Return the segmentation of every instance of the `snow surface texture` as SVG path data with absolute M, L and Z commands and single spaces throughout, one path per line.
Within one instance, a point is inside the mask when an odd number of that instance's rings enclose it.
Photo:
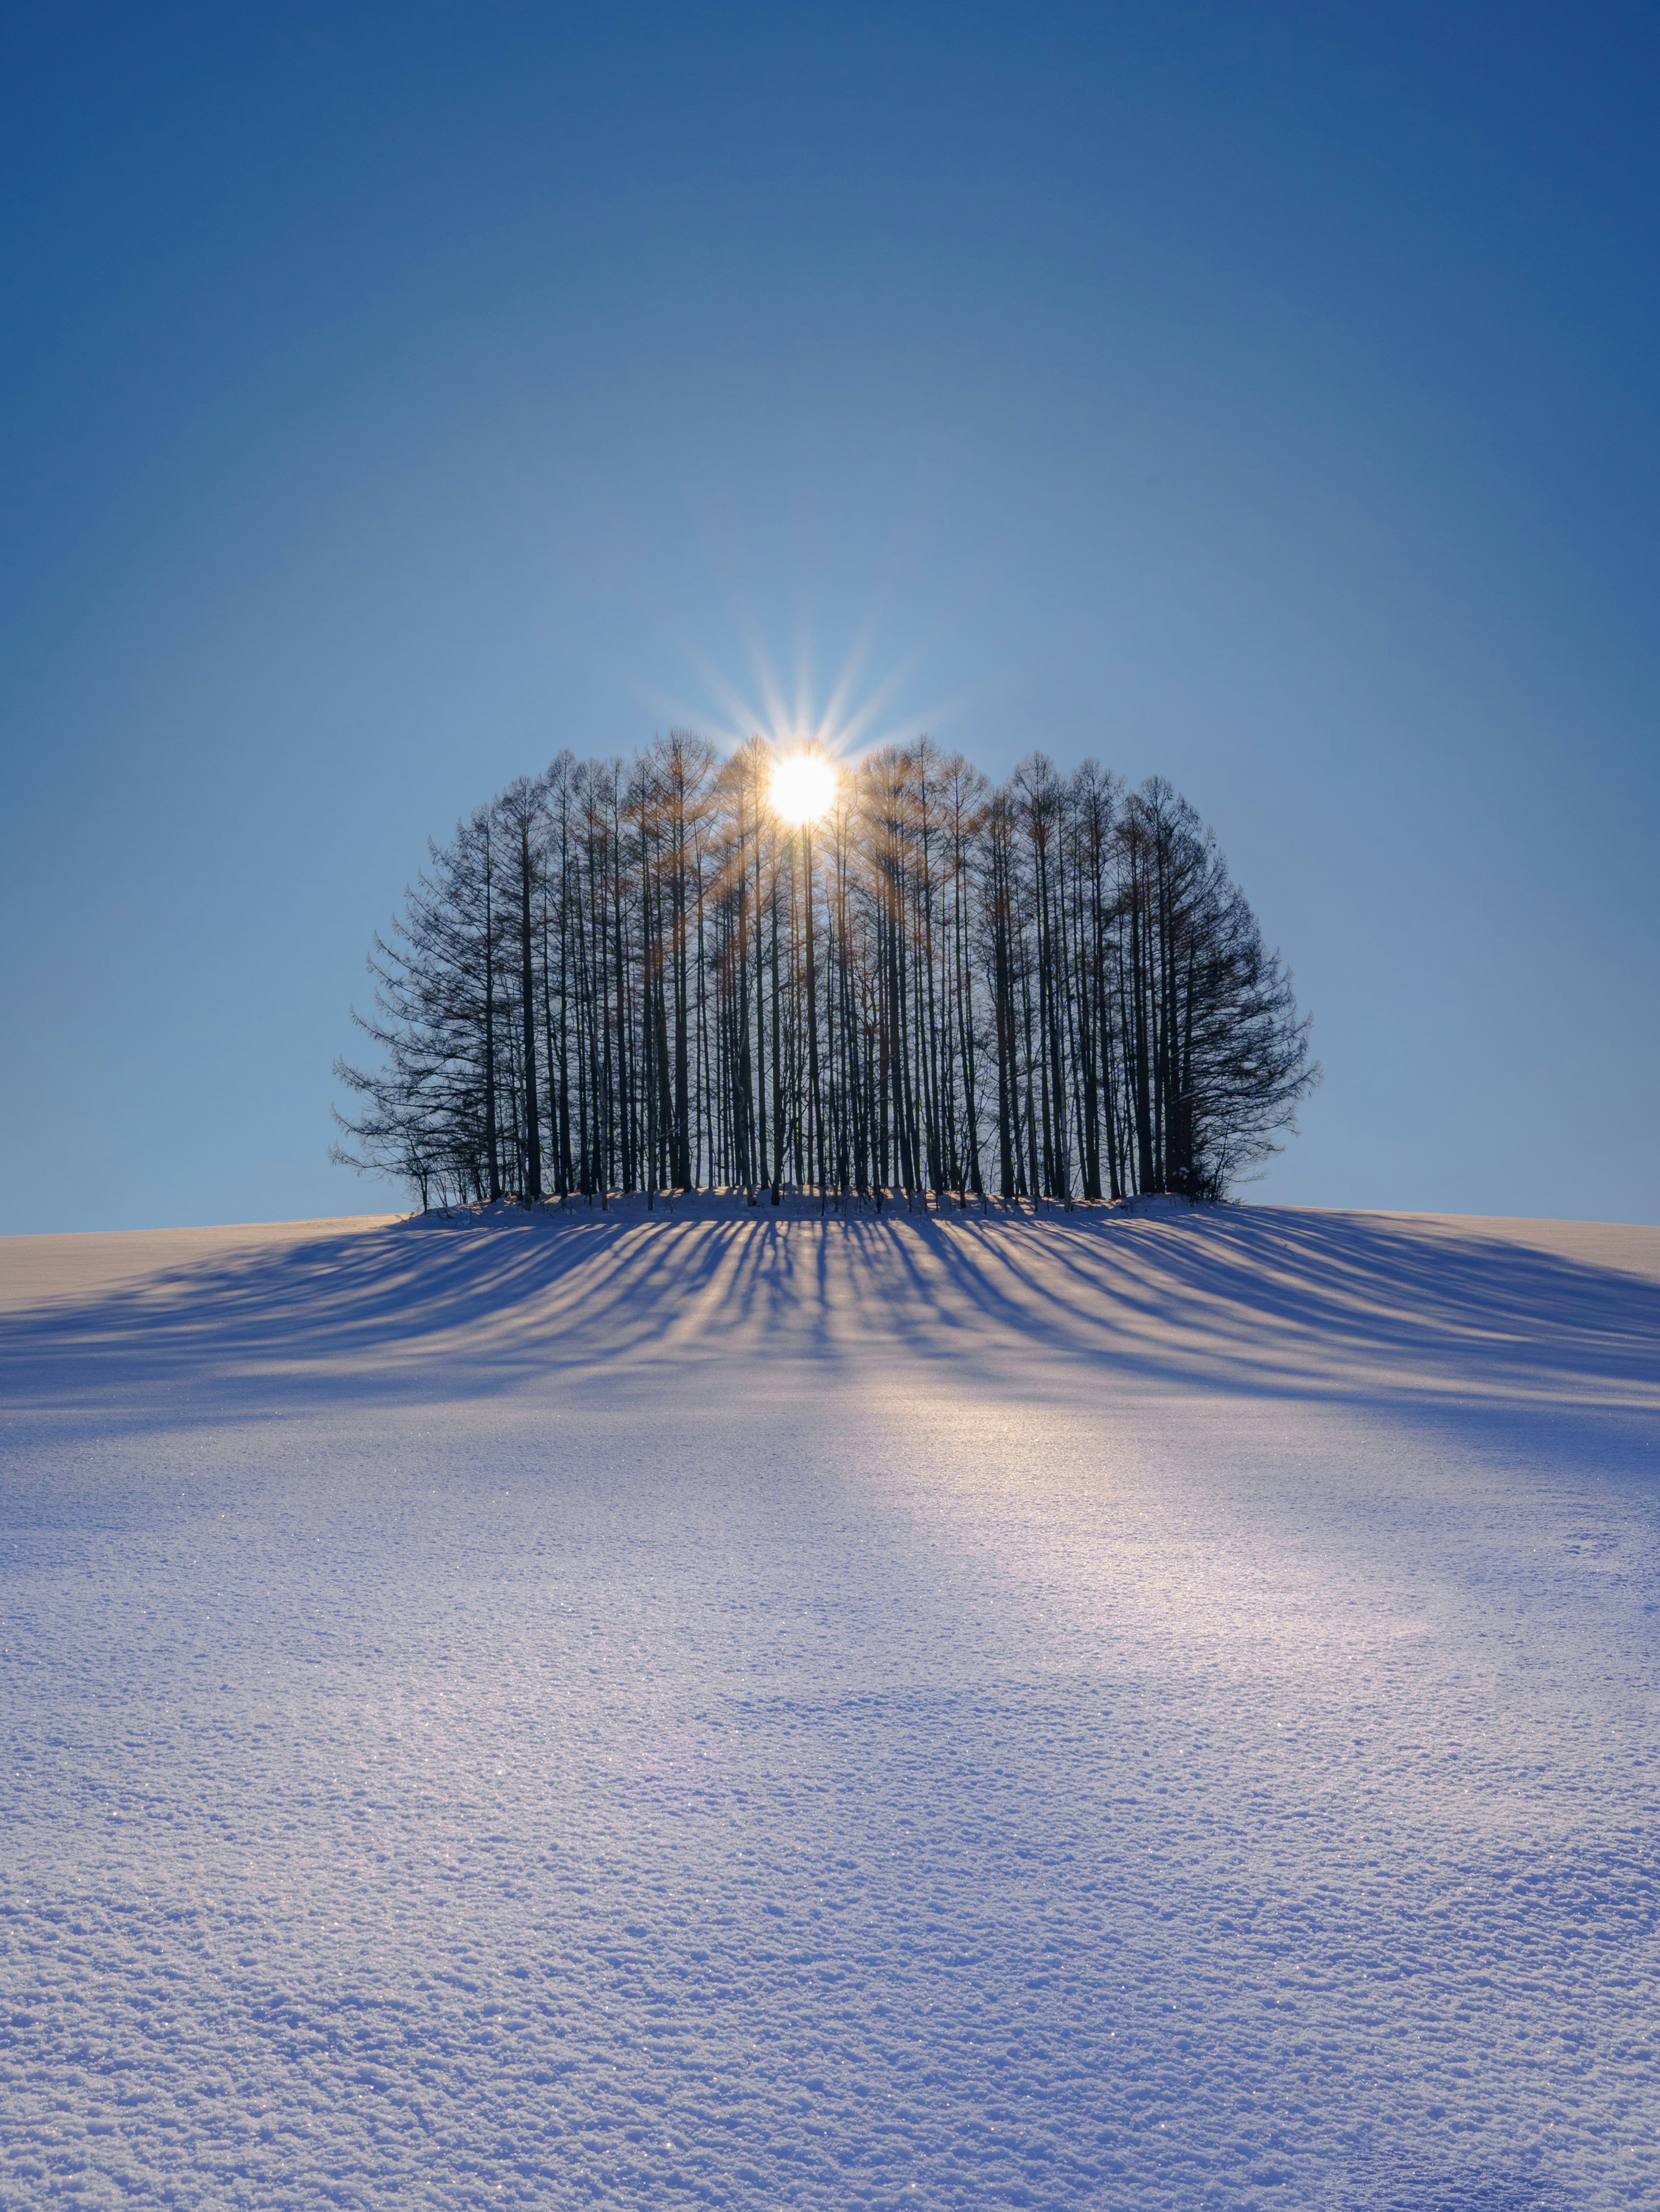
M 1453 2212 L 1660 2203 L 1660 1983 L 1655 1943 L 1660 1231 L 1257 1209 L 823 1223 L 580 1213 L 7 1241 L 0 1636 L 7 1789 L 0 1847 L 0 2203 L 207 2206 L 1297 2207 Z

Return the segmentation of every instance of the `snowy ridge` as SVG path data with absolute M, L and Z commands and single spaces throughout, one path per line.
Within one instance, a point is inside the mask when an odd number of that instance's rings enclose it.
M 750 1220 L 702 1211 L 300 1224 L 0 1243 L 0 1579 L 8 1801 L 0 1853 L 0 2204 L 1364 2207 L 1370 2212 L 1640 2205 L 1657 2197 L 1656 1915 L 1660 1231 L 1263 1209 Z
M 815 1204 L 698 1200 L 652 1215 L 636 1200 L 526 1213 L 511 1204 L 463 1214 L 83 1237 L 10 1239 L 13 1322 L 0 1346 L 23 1395 L 86 1382 L 92 1358 L 101 1395 L 119 1398 L 131 1376 L 144 1393 L 162 1371 L 188 1379 L 198 1406 L 222 1377 L 421 1390 L 424 1376 L 446 1395 L 460 1374 L 510 1384 L 555 1367 L 609 1396 L 702 1361 L 760 1370 L 804 1361 L 865 1384 L 897 1358 L 949 1384 L 994 1372 L 1008 1389 L 1091 1393 L 1104 1367 L 1118 1386 L 1200 1385 L 1417 1402 L 1426 1395 L 1652 1411 L 1660 1408 L 1660 1229 L 1143 1204 L 984 1219 L 977 1212 L 819 1219 Z

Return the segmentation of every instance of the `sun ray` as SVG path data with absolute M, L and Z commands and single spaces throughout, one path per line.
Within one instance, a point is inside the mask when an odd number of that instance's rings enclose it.
M 973 703 L 960 698 L 932 698 L 921 712 L 900 708 L 937 639 L 921 640 L 883 667 L 876 657 L 881 620 L 873 610 L 857 625 L 826 684 L 818 680 L 819 660 L 809 626 L 798 629 L 788 670 L 754 618 L 739 618 L 748 676 L 735 675 L 686 637 L 679 641 L 702 698 L 652 692 L 650 709 L 675 726 L 698 727 L 729 754 L 758 733 L 779 757 L 808 747 L 847 765 L 885 745 L 911 742 L 925 731 L 936 736 Z

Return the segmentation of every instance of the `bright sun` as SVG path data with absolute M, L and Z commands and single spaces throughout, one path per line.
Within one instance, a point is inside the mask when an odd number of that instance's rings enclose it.
M 813 752 L 798 752 L 783 757 L 775 766 L 770 789 L 771 804 L 784 820 L 798 825 L 815 821 L 830 809 L 836 796 L 836 774 L 833 763 L 823 755 Z

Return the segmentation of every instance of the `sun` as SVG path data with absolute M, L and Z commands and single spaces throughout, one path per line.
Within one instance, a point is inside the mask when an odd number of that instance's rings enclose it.
M 820 751 L 800 750 L 781 757 L 774 769 L 769 795 L 774 811 L 787 822 L 798 826 L 812 823 L 828 811 L 836 797 L 837 773 L 834 763 Z

